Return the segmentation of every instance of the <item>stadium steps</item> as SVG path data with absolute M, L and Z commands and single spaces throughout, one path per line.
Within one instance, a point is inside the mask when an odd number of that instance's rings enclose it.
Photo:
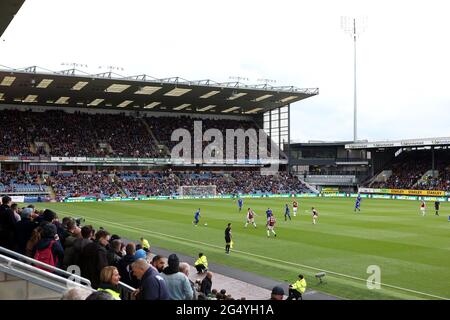
M 439 176 L 439 171 L 435 169 L 433 174 L 433 170 L 429 170 L 425 172 L 421 177 L 412 187 L 413 189 L 417 187 L 419 184 L 420 183 L 429 180 L 427 179 L 430 175 L 431 176 L 435 178 Z
M 154 134 L 147 122 L 146 122 L 144 118 L 139 119 L 141 120 L 141 121 L 144 125 L 147 131 L 152 138 L 154 143 L 154 146 L 157 147 L 160 152 L 161 155 L 170 155 L 170 152 L 166 145 L 161 144 Z
M 0 300 L 54 300 L 61 299 L 62 294 L 69 288 L 74 287 L 82 287 L 91 289 L 89 280 L 85 279 L 62 270 L 42 263 L 30 258 L 11 251 L 0 246 Z M 36 268 L 32 263 L 54 271 L 52 273 Z
M 63 294 L 69 289 L 77 287 L 86 289 L 95 292 L 92 288 L 89 280 L 78 275 L 46 264 L 2 247 L 0 247 L 0 300 L 60 300 Z M 119 285 L 122 300 L 134 300 L 132 293 L 135 289 L 119 281 Z M 38 265 L 52 271 L 51 272 L 45 271 L 36 267 Z
M 316 194 L 320 193 L 319 190 L 318 190 L 314 187 L 308 183 L 303 179 L 302 180 L 301 175 L 297 175 L 297 178 L 312 192 Z

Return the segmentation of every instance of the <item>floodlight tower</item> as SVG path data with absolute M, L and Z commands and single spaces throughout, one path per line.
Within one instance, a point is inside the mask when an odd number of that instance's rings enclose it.
M 354 41 L 354 135 L 353 139 L 355 143 L 357 140 L 357 80 L 356 66 L 357 68 L 356 59 L 356 40 L 359 35 L 360 34 L 365 31 L 367 24 L 367 18 L 361 18 L 341 17 L 341 27 L 344 31 L 352 36 Z

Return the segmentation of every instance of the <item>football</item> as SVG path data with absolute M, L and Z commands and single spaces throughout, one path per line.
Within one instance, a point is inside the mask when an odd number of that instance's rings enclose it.
M 209 224 L 205 223 L 204 222 L 204 226 L 207 226 Z

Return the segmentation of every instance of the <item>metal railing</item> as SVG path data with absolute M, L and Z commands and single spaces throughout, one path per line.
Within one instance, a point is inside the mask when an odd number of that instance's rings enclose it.
M 2 254 L 0 254 L 0 271 L 5 273 L 30 282 L 36 285 L 52 290 L 61 294 L 72 288 L 77 287 L 83 288 L 94 291 L 90 286 L 83 285 L 74 279 L 68 279 L 52 273 L 37 268 L 33 266 Z
M 78 275 L 61 269 L 47 264 L 26 256 L 5 248 L 0 246 L 0 253 L 7 257 L 13 258 L 17 261 L 33 266 L 33 270 L 39 270 L 44 271 L 35 267 L 37 266 L 42 267 L 46 269 L 51 271 L 50 274 L 55 274 L 67 279 L 69 278 L 74 280 L 86 286 L 91 287 L 91 281 Z

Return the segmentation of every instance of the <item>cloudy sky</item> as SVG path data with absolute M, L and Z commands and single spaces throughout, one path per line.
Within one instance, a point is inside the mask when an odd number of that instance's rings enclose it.
M 303 88 L 317 87 L 321 90 L 319 95 L 292 105 L 292 138 L 297 141 L 318 140 L 351 140 L 353 136 L 353 41 L 341 28 L 341 16 L 367 17 L 367 28 L 358 40 L 358 139 L 376 140 L 449 136 L 450 78 L 450 21 L 445 0 L 409 1 L 256 0 L 191 0 L 152 1 L 146 0 L 27 0 L 2 37 L 0 43 L 0 64 L 17 68 L 36 65 L 53 70 L 63 70 L 62 63 L 75 63 L 89 65 L 81 70 L 94 73 L 109 65 L 124 68 L 119 73 L 126 75 L 147 74 L 158 78 L 178 76 L 191 80 L 208 79 L 228 82 L 231 75 L 248 78 L 247 84 L 259 84 L 258 79 L 276 79 L 275 86 L 292 85 Z

